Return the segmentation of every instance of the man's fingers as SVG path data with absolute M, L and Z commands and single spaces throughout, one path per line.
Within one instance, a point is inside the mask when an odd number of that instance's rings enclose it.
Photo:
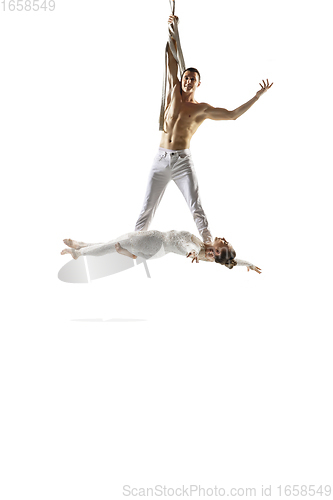
M 261 89 L 266 90 L 270 88 L 273 84 L 273 81 L 270 85 L 269 82 L 269 81 L 267 78 L 265 83 L 265 80 L 262 80 L 263 84 L 263 86 L 260 82 L 259 84 L 261 87 Z

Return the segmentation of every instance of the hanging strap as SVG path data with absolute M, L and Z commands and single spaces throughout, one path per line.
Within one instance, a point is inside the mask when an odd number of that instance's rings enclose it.
M 166 45 L 165 54 L 165 64 L 163 81 L 161 105 L 159 121 L 159 130 L 163 132 L 166 96 L 167 80 L 168 66 L 167 62 L 168 52 L 168 45 L 178 65 L 178 70 L 181 78 L 182 74 L 185 69 L 185 64 L 180 42 L 179 34 L 178 29 L 178 23 L 179 22 L 175 21 L 171 24 L 169 24 L 169 34 L 168 41 Z M 175 9 L 175 0 L 169 0 L 172 15 L 174 15 Z M 174 44 L 172 38 L 176 41 L 177 51 Z

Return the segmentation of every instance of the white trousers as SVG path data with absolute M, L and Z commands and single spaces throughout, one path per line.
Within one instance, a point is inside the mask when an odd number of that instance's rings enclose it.
M 191 156 L 190 149 L 176 150 L 171 150 L 163 148 L 159 148 L 158 153 L 155 158 L 148 180 L 148 184 L 141 213 L 136 223 L 135 231 L 147 231 L 157 208 L 162 198 L 168 183 L 172 180 L 174 181 L 182 193 L 192 214 L 201 238 L 205 242 L 211 241 L 212 236 L 208 227 L 208 222 L 202 207 L 199 195 L 198 183 Z

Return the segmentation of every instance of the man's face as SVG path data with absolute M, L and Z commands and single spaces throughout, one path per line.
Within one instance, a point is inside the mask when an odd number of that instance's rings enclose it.
M 198 73 L 190 71 L 186 71 L 183 76 L 182 79 L 182 91 L 186 93 L 194 92 L 200 84 L 199 77 Z

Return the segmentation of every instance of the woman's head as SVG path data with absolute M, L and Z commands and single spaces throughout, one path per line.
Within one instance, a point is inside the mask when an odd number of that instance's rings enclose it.
M 215 238 L 213 245 L 214 246 L 215 262 L 227 267 L 231 269 L 237 264 L 234 258 L 236 257 L 236 253 L 234 249 L 230 243 L 225 240 L 225 238 Z

